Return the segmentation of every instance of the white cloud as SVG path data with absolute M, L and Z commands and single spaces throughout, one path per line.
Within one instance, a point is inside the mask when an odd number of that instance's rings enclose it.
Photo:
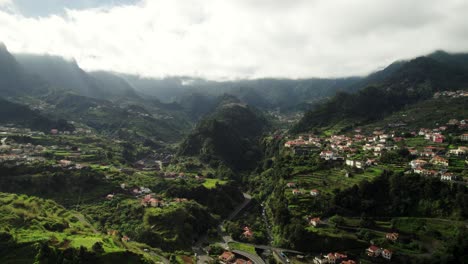
M 81 10 L 68 10 L 64 16 L 55 15 L 37 18 L 27 18 L 20 14 L 0 11 L 0 38 L 12 52 L 46 53 L 75 58 L 82 67 L 89 70 L 101 69 L 140 74 L 147 76 L 186 75 L 217 79 L 222 78 L 287 77 L 296 78 L 317 76 L 322 77 L 358 75 L 363 74 L 402 58 L 408 58 L 428 53 L 436 49 L 443 49 L 451 51 L 466 51 L 468 47 L 468 5 L 462 0 L 447 0 L 442 2 L 437 0 L 354 0 L 300 0 L 296 1 L 236 0 L 227 1 L 211 0 L 146 0 L 134 5 L 129 5 Z

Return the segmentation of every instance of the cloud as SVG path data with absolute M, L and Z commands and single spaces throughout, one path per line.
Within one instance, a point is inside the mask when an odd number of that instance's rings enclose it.
M 399 59 L 415 57 L 439 49 L 457 52 L 466 51 L 468 47 L 467 4 L 462 0 L 415 0 L 411 1 L 401 0 L 386 1 L 382 0 L 300 0 L 294 1 L 272 0 L 233 0 L 229 1 L 207 0 L 143 0 L 131 5 L 118 5 L 77 10 L 68 8 L 65 13 L 40 17 L 26 17 L 20 13 L 0 12 L 0 38 L 13 52 L 46 53 L 73 58 L 84 68 L 90 70 L 102 69 L 158 77 L 170 75 L 188 75 L 213 79 L 234 78 L 282 77 L 296 78 L 349 76 L 365 74 Z

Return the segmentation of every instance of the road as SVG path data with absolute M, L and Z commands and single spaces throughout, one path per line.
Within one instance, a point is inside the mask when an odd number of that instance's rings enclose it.
M 251 254 L 247 252 L 238 250 L 233 250 L 231 251 L 237 254 L 245 257 L 253 261 L 254 264 L 267 264 L 257 255 Z
M 223 224 L 225 221 L 229 221 L 236 217 L 250 202 L 252 198 L 249 194 L 243 192 L 244 199 L 243 203 L 236 207 L 226 219 L 219 225 L 218 224 L 217 230 L 223 241 L 221 243 L 224 248 L 228 248 L 228 243 L 234 241 L 230 235 L 223 233 Z M 212 259 L 203 248 L 203 243 L 206 243 L 207 236 L 203 236 L 205 237 L 200 238 L 198 242 L 194 245 L 193 250 L 197 255 L 197 264 L 210 263 Z M 245 254 L 250 254 L 247 252 L 239 251 Z M 261 264 L 265 264 L 262 261 Z
M 235 218 L 250 202 L 252 198 L 249 194 L 243 192 L 244 198 L 244 202 L 235 208 L 232 212 L 217 228 L 218 233 L 222 238 L 222 243 L 220 243 L 224 248 L 228 249 L 228 243 L 232 242 L 236 242 L 232 237 L 224 232 L 223 224 L 227 221 L 229 221 Z M 198 254 L 197 263 L 201 264 L 208 263 L 212 260 L 202 248 L 203 242 L 206 242 L 206 237 L 202 237 L 193 248 L 194 252 Z M 296 254 L 302 254 L 302 252 L 297 251 L 288 249 L 278 248 L 273 247 L 268 245 L 262 245 L 248 244 L 254 247 L 265 250 L 269 250 L 277 253 L 280 258 L 285 264 L 288 262 L 282 256 L 281 258 L 280 252 L 284 252 Z M 252 260 L 256 264 L 265 264 L 262 258 L 257 255 L 248 252 L 237 250 L 231 250 L 235 253 L 246 257 Z

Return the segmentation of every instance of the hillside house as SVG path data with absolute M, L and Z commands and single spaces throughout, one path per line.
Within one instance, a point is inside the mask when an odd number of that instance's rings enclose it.
M 252 238 L 253 237 L 253 233 L 251 229 L 250 228 L 246 226 L 246 227 L 243 228 L 244 232 L 243 231 L 242 236 L 248 239 Z
M 63 167 L 67 167 L 71 165 L 72 165 L 72 161 L 68 160 L 60 160 L 59 163 L 59 165 Z
M 254 263 L 250 260 L 247 260 L 239 258 L 237 258 L 235 262 L 235 264 L 252 264 Z
M 328 253 L 328 254 L 324 256 L 328 261 L 328 263 L 332 263 L 330 264 L 336 263 L 340 263 L 344 260 L 347 259 L 347 255 L 345 254 L 334 252 L 336 253 Z
M 313 226 L 314 227 L 316 227 L 320 225 L 321 223 L 321 219 L 318 217 L 314 218 L 310 218 L 309 220 L 309 224 Z
M 226 251 L 218 257 L 219 261 L 222 263 L 226 264 L 231 262 L 235 259 L 235 255 L 234 253 L 229 251 Z
M 447 166 L 449 165 L 449 161 L 448 160 L 444 158 L 439 156 L 434 156 L 436 157 L 433 157 L 430 161 L 431 164 L 436 165 Z
M 428 162 L 424 160 L 420 159 L 415 159 L 417 160 L 412 160 L 409 164 L 413 170 L 414 169 L 421 167 L 421 168 L 425 166 Z
M 442 174 L 440 179 L 443 181 L 452 181 L 456 179 L 456 178 L 453 173 L 446 172 Z
M 312 189 L 310 192 L 310 195 L 313 196 L 317 196 L 321 193 L 316 189 Z
M 315 257 L 314 258 L 313 263 L 316 264 L 327 264 L 329 263 L 327 258 L 326 258 L 322 256 L 317 256 Z
M 389 249 L 384 249 L 381 254 L 383 258 L 388 259 L 386 260 L 391 260 L 392 256 L 392 251 L 388 250 Z
M 299 195 L 303 193 L 298 189 L 293 189 L 292 192 L 293 195 Z
M 447 123 L 447 125 L 451 125 L 454 126 L 459 124 L 460 123 L 459 120 L 455 119 L 450 119 Z
M 355 264 L 357 263 L 353 260 L 345 260 L 347 261 L 342 261 L 341 264 Z
M 293 182 L 289 182 L 288 184 L 287 182 L 287 187 L 290 188 L 295 188 L 296 186 L 297 185 Z
M 445 137 L 441 134 L 436 133 L 432 135 L 432 142 L 439 143 L 443 143 L 445 139 Z
M 468 141 L 468 133 L 467 133 L 460 135 L 460 139 L 463 141 Z
M 387 239 L 394 242 L 398 240 L 399 236 L 399 234 L 397 233 L 387 233 L 386 235 L 386 239 Z
M 457 149 L 453 149 L 449 150 L 449 154 L 452 154 L 457 156 L 461 156 L 466 154 L 468 150 L 468 147 L 462 146 L 458 147 Z
M 327 160 L 331 160 L 335 158 L 335 153 L 331 151 L 323 151 L 320 153 L 320 157 L 323 159 Z
M 370 247 L 366 249 L 367 255 L 371 257 L 377 257 L 381 255 L 382 251 L 382 249 L 374 245 L 371 245 Z

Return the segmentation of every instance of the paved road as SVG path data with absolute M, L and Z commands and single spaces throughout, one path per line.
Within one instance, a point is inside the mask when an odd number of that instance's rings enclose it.
M 225 221 L 229 221 L 231 220 L 242 210 L 249 204 L 252 198 L 251 195 L 247 194 L 248 193 L 243 193 L 244 198 L 244 202 L 235 209 L 225 220 Z
M 265 262 L 257 255 L 252 254 L 244 251 L 236 250 L 232 250 L 232 252 L 237 253 L 235 254 L 241 255 L 251 260 L 256 264 L 265 264 Z
M 244 198 L 244 202 L 235 208 L 231 213 L 217 228 L 218 233 L 219 233 L 223 240 L 221 244 L 224 248 L 228 248 L 228 243 L 234 241 L 230 235 L 223 233 L 223 225 L 224 221 L 229 221 L 236 217 L 250 202 L 252 198 L 249 194 L 243 193 Z M 209 263 L 212 259 L 203 248 L 203 244 L 206 240 L 208 236 L 203 236 L 205 237 L 200 238 L 198 242 L 194 245 L 193 249 L 196 254 L 197 252 L 197 264 Z M 244 252 L 245 254 L 249 254 L 248 252 Z

